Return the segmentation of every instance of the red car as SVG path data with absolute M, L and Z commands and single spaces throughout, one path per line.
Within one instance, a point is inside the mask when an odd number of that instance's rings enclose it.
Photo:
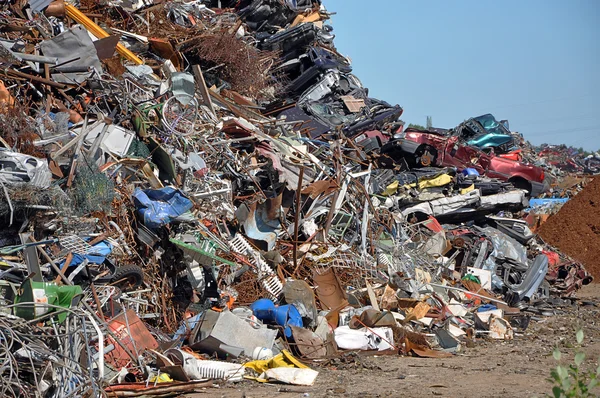
M 472 168 L 478 170 L 479 174 L 505 181 L 511 182 L 514 186 L 526 190 L 534 197 L 548 190 L 548 185 L 545 181 L 544 171 L 539 167 L 530 165 L 496 156 L 489 155 L 476 148 L 459 144 L 458 137 L 446 137 L 414 129 L 407 129 L 404 133 L 395 135 L 395 139 L 386 144 L 381 148 L 380 152 L 384 159 L 388 158 L 396 163 L 403 158 L 410 166 L 426 166 L 455 167 L 460 171 L 467 168 Z

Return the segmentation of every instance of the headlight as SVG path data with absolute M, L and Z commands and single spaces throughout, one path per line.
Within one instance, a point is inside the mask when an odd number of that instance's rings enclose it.
M 403 133 L 395 133 L 393 136 L 394 139 L 404 139 L 406 137 L 406 133 L 402 132 Z

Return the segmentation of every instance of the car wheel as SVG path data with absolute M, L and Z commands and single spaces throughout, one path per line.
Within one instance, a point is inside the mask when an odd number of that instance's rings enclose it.
M 131 265 L 126 266 L 117 268 L 111 279 L 110 285 L 116 286 L 123 291 L 129 291 L 134 289 L 138 287 L 142 284 L 144 276 L 143 270 L 139 266 Z
M 416 160 L 418 165 L 422 167 L 429 167 L 435 165 L 436 159 L 436 152 L 432 147 L 426 146 L 421 149 L 416 153 L 417 157 Z
M 532 188 L 531 183 L 523 178 L 515 178 L 513 179 L 509 179 L 509 181 L 515 188 L 525 190 L 531 195 Z

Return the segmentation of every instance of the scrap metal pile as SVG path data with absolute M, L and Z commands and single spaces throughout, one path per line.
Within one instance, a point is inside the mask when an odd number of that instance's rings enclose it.
M 530 229 L 524 218 L 529 198 L 549 191 L 543 169 L 483 151 L 460 134 L 443 135 L 432 131 L 403 130 L 402 108 L 369 96 L 347 59 L 335 50 L 328 11 L 318 0 L 106 1 L 20 0 L 3 3 L 0 18 L 0 107 L 0 215 L 3 227 L 0 236 L 0 394 L 8 397 L 133 396 L 167 396 L 206 388 L 216 381 L 266 380 L 311 385 L 319 373 L 307 367 L 351 349 L 432 357 L 452 355 L 469 339 L 511 339 L 537 317 L 554 314 L 553 305 L 573 296 L 579 287 L 592 281 L 583 266 L 549 248 Z

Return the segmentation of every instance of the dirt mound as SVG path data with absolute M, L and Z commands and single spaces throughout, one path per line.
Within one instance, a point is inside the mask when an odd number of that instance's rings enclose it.
M 566 203 L 557 214 L 550 217 L 546 223 L 542 225 L 539 234 L 546 242 L 558 248 L 565 253 L 584 264 L 586 270 L 594 276 L 596 283 L 600 282 L 600 178 L 595 178 L 577 195 Z

